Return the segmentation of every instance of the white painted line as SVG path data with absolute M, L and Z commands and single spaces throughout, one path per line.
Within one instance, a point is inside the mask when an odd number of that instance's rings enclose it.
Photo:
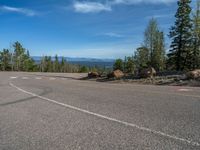
M 49 80 L 53 80 L 57 79 L 52 77 L 50 78 L 49 79 Z
M 15 79 L 19 77 L 16 76 L 11 76 L 10 79 Z
M 23 80 L 30 79 L 27 77 L 22 77 Z
M 59 102 L 55 100 L 51 99 L 38 95 L 34 93 L 29 92 L 18 87 L 11 83 L 9 83 L 10 85 L 11 86 L 22 92 L 30 95 L 41 99 L 58 105 L 63 106 L 67 108 L 68 108 L 81 112 L 91 115 L 107 120 L 122 124 L 126 126 L 128 126 L 136 128 L 140 130 L 144 131 L 158 135 L 175 140 L 181 141 L 194 146 L 200 146 L 200 143 L 196 142 L 186 139 L 178 137 L 174 135 L 170 135 L 163 132 L 154 130 L 144 127 L 136 125 L 137 124 L 130 123 L 113 118 L 99 114 L 86 110 L 70 105 Z
M 34 78 L 37 80 L 41 80 L 43 78 L 39 77 Z
M 192 91 L 192 89 L 178 89 L 178 91 L 185 92 Z

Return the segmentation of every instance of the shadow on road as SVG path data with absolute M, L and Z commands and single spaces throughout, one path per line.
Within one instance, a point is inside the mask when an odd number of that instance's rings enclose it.
M 31 100 L 38 97 L 34 96 L 33 96 L 31 97 L 25 98 L 14 101 L 4 103 L 0 104 L 0 108 L 1 107 L 5 106 L 19 103 Z M 53 91 L 49 88 L 46 88 L 43 92 L 39 94 L 39 96 L 43 96 L 47 94 L 52 92 Z

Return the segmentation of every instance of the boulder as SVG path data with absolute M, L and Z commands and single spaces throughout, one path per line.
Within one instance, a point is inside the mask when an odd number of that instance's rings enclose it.
M 100 77 L 99 73 L 95 72 L 89 72 L 88 74 L 88 78 L 96 78 Z
M 197 70 L 190 71 L 187 73 L 186 74 L 187 78 L 190 79 L 200 79 L 200 69 L 195 69 Z
M 116 70 L 107 75 L 108 78 L 114 78 L 119 79 L 123 77 L 124 77 L 124 73 L 120 70 Z
M 149 68 L 142 69 L 139 74 L 139 77 L 142 78 L 150 78 L 148 77 L 153 78 L 155 75 L 156 77 L 156 71 L 153 67 L 149 67 Z

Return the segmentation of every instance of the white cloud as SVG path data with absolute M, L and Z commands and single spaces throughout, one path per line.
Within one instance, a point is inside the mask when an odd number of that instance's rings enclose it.
M 73 6 L 76 12 L 85 13 L 97 12 L 106 11 L 112 11 L 112 6 L 115 5 L 123 4 L 128 5 L 132 5 L 141 3 L 154 4 L 167 4 L 178 1 L 176 0 L 106 0 L 106 2 L 104 3 L 88 1 L 84 1 L 80 2 L 81 1 L 76 1 Z
M 107 32 L 109 33 L 104 33 L 100 35 L 111 37 L 120 38 L 124 36 L 122 35 L 117 33 L 111 32 Z
M 148 20 L 152 18 L 158 19 L 163 18 L 168 18 L 173 17 L 173 14 L 159 14 L 161 15 L 157 15 L 147 16 L 146 19 L 148 19 Z
M 111 3 L 114 4 L 131 4 L 146 3 L 151 3 L 155 4 L 162 3 L 167 4 L 172 2 L 176 2 L 178 0 L 111 0 Z
M 27 16 L 34 16 L 38 14 L 34 11 L 29 9 L 24 8 L 20 8 L 7 6 L 0 6 L 0 10 L 2 11 L 11 12 L 19 13 L 23 14 Z
M 92 13 L 96 12 L 107 11 L 111 11 L 111 6 L 102 4 L 103 3 L 93 2 L 75 2 L 74 4 L 74 8 L 76 12 L 87 13 L 94 12 Z

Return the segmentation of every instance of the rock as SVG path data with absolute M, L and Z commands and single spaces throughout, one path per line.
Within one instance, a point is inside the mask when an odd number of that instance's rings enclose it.
M 119 79 L 123 77 L 124 77 L 124 73 L 120 70 L 116 70 L 106 76 L 109 78 L 114 78 Z
M 187 73 L 186 74 L 187 78 L 190 79 L 200 79 L 200 69 L 195 69 L 197 70 L 190 71 Z
M 153 67 L 149 67 L 149 68 L 144 69 L 140 71 L 139 76 L 141 78 L 149 78 L 147 77 L 154 78 L 152 77 L 156 76 L 156 71 Z
M 95 72 L 89 72 L 88 74 L 88 78 L 96 78 L 100 77 L 99 73 Z

